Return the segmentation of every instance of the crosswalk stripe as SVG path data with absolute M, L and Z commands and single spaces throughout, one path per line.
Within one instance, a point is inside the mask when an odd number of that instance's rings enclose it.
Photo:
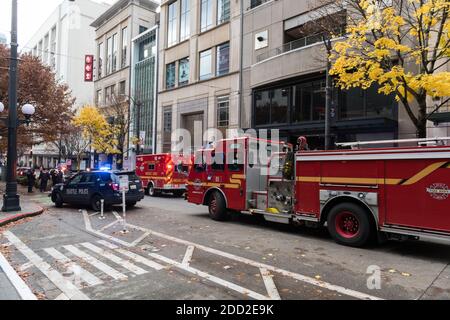
M 89 298 L 84 294 L 74 285 L 70 282 L 65 279 L 59 272 L 54 269 L 47 263 L 44 260 L 12 233 L 10 231 L 6 231 L 3 235 L 33 264 L 60 290 L 70 299 L 77 300 L 89 300 Z
M 149 272 L 145 270 L 119 257 L 105 250 L 90 243 L 82 243 L 81 245 L 86 248 L 98 254 L 123 267 L 136 274 L 137 275 L 142 275 L 147 273 Z
M 72 245 L 68 245 L 63 247 L 65 248 L 65 249 L 73 254 L 78 257 L 82 259 L 93 266 L 106 274 L 116 280 L 126 280 L 128 277 L 125 275 L 107 265 L 88 254 L 80 250 L 74 246 Z
M 103 283 L 100 279 L 88 271 L 84 269 L 80 266 L 73 262 L 59 251 L 53 248 L 48 248 L 43 250 L 46 252 L 58 262 L 65 265 L 69 271 L 74 272 L 78 276 L 90 286 L 94 286 L 99 285 Z
M 163 269 L 165 267 L 160 264 L 145 258 L 139 255 L 129 251 L 122 249 L 117 246 L 113 244 L 103 240 L 99 240 L 98 243 L 123 255 L 135 261 L 135 262 L 143 264 L 149 267 L 159 271 Z

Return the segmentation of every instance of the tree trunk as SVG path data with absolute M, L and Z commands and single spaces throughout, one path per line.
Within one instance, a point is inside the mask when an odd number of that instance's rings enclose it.
M 427 138 L 427 102 L 426 95 L 425 95 L 418 100 L 419 106 L 418 114 L 417 133 L 418 138 Z

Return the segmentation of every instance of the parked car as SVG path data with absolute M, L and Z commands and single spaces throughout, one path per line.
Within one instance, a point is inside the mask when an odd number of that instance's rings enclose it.
M 114 172 L 94 171 L 92 172 L 82 172 L 77 174 L 64 183 L 54 186 L 50 196 L 56 207 L 62 207 L 65 203 L 73 205 L 90 206 L 93 210 L 97 212 L 101 210 L 101 200 L 104 200 L 105 208 L 109 208 L 114 205 L 122 204 L 122 194 L 120 190 L 120 177 L 126 175 L 129 180 L 129 190 L 126 194 L 126 204 L 128 208 L 133 207 L 144 198 L 144 191 L 142 187 L 142 181 L 136 176 L 135 172 Z

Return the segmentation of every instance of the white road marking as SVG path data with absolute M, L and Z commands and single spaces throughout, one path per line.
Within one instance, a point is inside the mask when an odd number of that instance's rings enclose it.
M 100 237 L 105 238 L 111 241 L 113 241 L 122 245 L 126 247 L 133 247 L 130 243 L 123 241 L 114 237 L 95 230 L 93 229 L 91 224 L 89 218 L 88 212 L 85 210 L 80 210 L 80 212 L 82 212 L 84 219 L 85 223 L 85 227 L 87 231 Z
M 84 281 L 90 286 L 95 286 L 104 283 L 97 277 L 72 261 L 67 257 L 57 250 L 53 248 L 48 248 L 43 250 L 46 252 L 58 262 L 62 264 L 66 267 L 68 271 L 76 273 L 75 276 L 79 277 Z
M 188 246 L 193 246 L 197 249 L 213 254 L 229 259 L 237 261 L 260 269 L 263 268 L 290 278 L 307 283 L 311 285 L 337 292 L 341 294 L 363 300 L 382 300 L 381 298 L 347 288 L 337 285 L 335 285 L 306 276 L 279 268 L 247 259 L 239 256 L 201 245 L 192 242 L 177 238 L 161 233 L 147 229 L 132 225 L 128 225 L 133 228 L 150 232 L 150 235 L 158 237 Z
M 128 277 L 100 261 L 88 254 L 71 245 L 66 245 L 68 246 L 64 246 L 65 249 L 73 254 L 78 257 L 82 259 L 93 266 L 109 276 L 116 280 L 126 280 Z
M 188 247 L 185 254 L 182 264 L 186 266 L 190 266 L 190 265 L 195 248 L 194 246 L 188 246 Z
M 337 285 L 315 279 L 311 277 L 303 275 L 279 268 L 258 262 L 242 257 L 205 246 L 171 236 L 145 228 L 137 226 L 131 224 L 127 224 L 128 227 L 145 232 L 148 232 L 150 236 L 155 236 L 181 244 L 188 246 L 193 246 L 197 249 L 213 254 L 229 259 L 233 260 L 255 267 L 259 269 L 264 268 L 270 271 L 315 286 L 339 293 L 348 296 L 363 300 L 382 300 L 384 299 Z M 88 226 L 86 223 L 86 229 L 99 236 L 127 247 L 132 247 L 132 244 L 123 241 L 114 237 L 92 230 L 88 230 Z
M 99 231 L 103 231 L 108 229 L 110 228 L 119 222 L 118 220 L 117 220 L 113 222 L 100 229 Z
M 105 250 L 90 243 L 82 243 L 81 245 L 86 248 L 94 252 L 119 265 L 136 274 L 137 275 L 142 275 L 147 273 L 149 272 L 145 270 L 119 257 Z
M 145 258 L 132 252 L 125 250 L 122 249 L 115 245 L 105 241 L 99 239 L 98 243 L 103 245 L 109 248 L 110 249 L 115 250 L 119 253 L 126 256 L 131 259 L 137 262 L 159 271 L 163 269 L 165 267 L 155 262 Z
M 266 269 L 261 267 L 260 272 L 262 277 L 267 291 L 269 296 L 272 300 L 281 300 L 281 298 L 278 291 L 273 279 L 273 277 L 270 272 Z
M 22 241 L 9 231 L 5 231 L 4 235 L 20 252 L 42 272 L 49 280 L 71 300 L 89 300 L 89 298 L 84 294 L 75 286 L 71 282 L 66 280 L 59 272 L 55 270 L 38 255 L 32 250 L 23 243 Z
M 147 237 L 151 234 L 147 232 L 145 233 L 140 237 L 131 243 L 131 244 L 134 248 L 136 246 L 141 242 Z
M 34 265 L 30 262 L 28 262 L 23 264 L 19 267 L 19 271 L 21 271 L 22 272 L 27 270 L 33 266 Z
M 0 267 L 3 271 L 5 275 L 10 281 L 18 293 L 22 300 L 37 300 L 37 298 L 26 284 L 9 263 L 5 257 L 0 253 Z
M 63 293 L 61 293 L 56 299 L 55 297 L 55 301 L 57 301 L 61 300 L 61 301 L 65 300 L 69 300 L 69 298 Z
M 175 267 L 193 274 L 210 281 L 227 288 L 257 300 L 269 300 L 269 298 L 263 295 L 235 284 L 206 273 L 188 266 L 186 266 L 178 262 L 162 256 L 155 254 L 150 253 L 149 256 L 164 262 Z

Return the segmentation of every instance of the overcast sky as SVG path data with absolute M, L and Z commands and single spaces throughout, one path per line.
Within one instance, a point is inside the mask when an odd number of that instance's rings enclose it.
M 57 7 L 64 0 L 18 0 L 18 27 L 19 31 L 18 35 L 19 39 L 19 45 L 22 46 L 26 44 L 31 38 L 39 27 L 45 22 L 48 17 Z M 9 42 L 11 26 L 11 0 L 0 0 L 0 32 L 7 36 Z M 99 2 L 113 3 L 117 0 L 93 0 Z

